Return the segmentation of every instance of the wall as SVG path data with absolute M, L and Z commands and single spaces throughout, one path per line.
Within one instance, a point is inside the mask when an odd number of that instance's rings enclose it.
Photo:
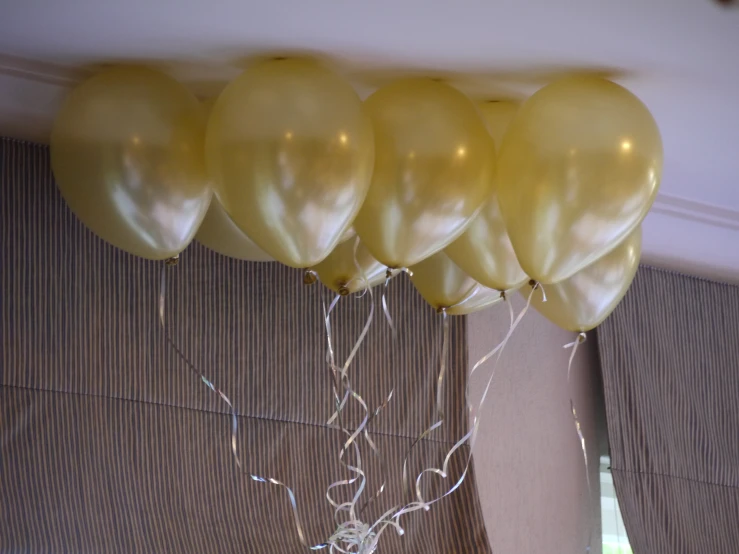
M 479 495 L 491 548 L 497 554 L 531 553 L 576 554 L 585 552 L 589 525 L 593 529 L 591 553 L 601 553 L 599 482 L 599 464 L 596 423 L 600 392 L 597 371 L 597 355 L 594 332 L 589 333 L 587 341 L 579 348 L 573 364 L 570 388 L 567 383 L 567 366 L 570 350 L 561 347 L 574 339 L 573 334 L 561 330 L 531 309 L 524 317 L 505 349 L 482 413 L 482 423 L 474 453 Z M 509 313 L 505 306 L 499 305 L 468 317 L 469 362 L 471 366 L 504 337 L 509 325 Z M 592 497 L 588 500 L 582 453 L 570 410 L 570 390 L 582 423 L 588 452 Z M 479 399 L 492 363 L 488 362 L 487 369 L 478 370 L 470 382 L 473 400 Z M 516 294 L 512 300 L 517 311 L 525 304 Z

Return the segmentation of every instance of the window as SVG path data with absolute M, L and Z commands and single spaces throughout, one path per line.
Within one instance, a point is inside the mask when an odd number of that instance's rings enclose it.
M 602 516 L 602 554 L 632 554 L 617 499 L 610 470 L 610 457 L 602 456 L 600 460 L 601 511 Z

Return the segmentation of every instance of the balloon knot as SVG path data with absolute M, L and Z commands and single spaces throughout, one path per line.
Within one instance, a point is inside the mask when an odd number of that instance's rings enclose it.
M 339 286 L 338 290 L 338 294 L 342 296 L 347 296 L 350 292 L 350 290 L 345 286 L 347 285 L 343 284 Z
M 315 271 L 310 269 L 306 269 L 304 273 L 303 280 L 303 284 L 307 285 L 311 285 L 315 283 L 317 280 L 317 275 Z
M 176 255 L 171 257 L 165 260 L 165 265 L 168 266 L 173 266 L 178 264 L 179 260 L 179 254 Z
M 534 280 L 532 278 L 528 283 L 530 287 L 534 288 L 534 289 L 538 288 L 539 283 Z
M 505 291 L 500 291 L 500 298 L 504 301 L 508 300 L 507 299 L 507 296 Z

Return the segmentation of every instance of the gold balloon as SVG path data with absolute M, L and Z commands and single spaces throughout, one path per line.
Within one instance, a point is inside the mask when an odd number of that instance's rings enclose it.
M 223 255 L 247 261 L 274 261 L 271 257 L 262 250 L 234 223 L 225 211 L 216 197 L 214 197 L 206 215 L 196 235 L 196 240 L 208 248 Z
M 501 291 L 493 289 L 477 284 L 465 298 L 457 304 L 445 310 L 448 315 L 467 315 L 489 307 L 502 301 L 506 298 L 501 295 Z
M 397 82 L 374 93 L 365 103 L 375 128 L 375 165 L 370 190 L 354 224 L 356 231 L 373 256 L 388 267 L 397 268 L 411 266 L 444 248 L 462 233 L 490 192 L 493 164 L 491 140 L 475 107 L 462 93 L 442 83 L 424 79 L 409 79 Z
M 72 210 L 85 224 L 106 241 L 135 255 L 155 260 L 170 258 L 181 252 L 193 238 L 207 210 L 212 193 L 205 174 L 203 150 L 205 121 L 198 101 L 188 90 L 170 77 L 155 71 L 138 67 L 118 67 L 101 72 L 75 88 L 66 99 L 57 116 L 51 135 L 51 163 L 58 187 Z
M 543 297 L 537 290 L 533 293 L 532 304 L 539 312 L 551 321 L 566 330 L 578 332 L 588 331 L 601 323 L 615 308 L 624 296 L 633 280 L 639 264 L 641 249 L 641 228 L 639 225 L 621 244 L 603 257 L 562 282 L 543 286 L 547 301 L 543 302 Z
M 356 237 L 356 232 L 353 227 L 350 227 L 343 233 L 339 240 L 339 243 L 342 243 L 352 238 Z
M 641 101 L 621 86 L 597 77 L 570 77 L 546 86 L 524 102 L 505 135 L 498 159 L 499 203 L 518 261 L 529 276 L 545 284 L 562 281 L 598 259 L 615 247 L 642 221 L 657 194 L 662 168 L 662 143 L 655 120 Z
M 303 59 L 274 59 L 256 64 L 227 86 L 213 107 L 206 137 L 206 154 L 209 168 L 220 201 L 235 223 L 261 248 L 276 260 L 293 267 L 304 268 L 313 266 L 328 256 L 352 222 L 365 197 L 371 177 L 374 147 L 371 123 L 358 96 L 349 84 L 317 62 Z
M 196 240 L 208 248 L 223 255 L 247 261 L 274 261 L 271 257 L 262 250 L 235 224 L 223 207 L 215 195 L 196 235 Z M 218 98 L 209 98 L 202 103 L 202 108 L 207 121 Z
M 466 274 L 443 252 L 439 252 L 411 267 L 411 280 L 418 291 L 427 302 L 438 311 L 444 310 L 448 315 L 465 315 L 492 305 L 504 299 L 504 295 L 499 291 L 482 286 Z
M 490 195 L 479 214 L 475 217 L 465 232 L 444 250 L 450 258 L 467 274 L 484 286 L 499 290 L 507 290 L 517 288 L 524 284 L 529 279 L 518 262 L 501 214 L 497 197 L 497 186 L 494 184 Z M 486 102 L 478 106 L 495 144 L 499 145 L 505 130 L 517 111 L 518 105 L 513 102 Z
M 371 288 L 384 282 L 386 275 L 387 268 L 372 257 L 361 241 L 356 245 L 356 238 L 352 240 L 346 240 L 338 245 L 326 259 L 313 268 L 318 275 L 322 283 L 339 294 L 345 295 L 366 289 L 368 283 Z M 355 264 L 355 244 L 356 246 L 356 260 L 357 264 Z

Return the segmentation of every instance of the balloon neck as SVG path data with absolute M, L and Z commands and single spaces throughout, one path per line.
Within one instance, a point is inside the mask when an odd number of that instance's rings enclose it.
M 438 307 L 436 311 L 438 315 L 439 314 L 446 314 L 448 307 L 444 306 L 440 307 Z
M 165 260 L 165 265 L 168 266 L 173 266 L 178 264 L 179 260 L 179 254 L 176 255 L 171 257 Z
M 349 295 L 350 291 L 347 287 L 346 284 L 341 284 L 338 289 L 338 294 L 342 296 L 346 296 Z
M 507 296 L 505 291 L 500 291 L 500 298 L 504 301 L 508 300 L 507 299 Z
M 315 271 L 310 269 L 306 269 L 304 273 L 303 280 L 303 284 L 306 285 L 310 285 L 314 284 L 317 280 L 317 275 Z
M 532 296 L 534 291 L 539 290 L 541 291 L 542 302 L 546 302 L 547 300 L 546 291 L 545 291 L 543 286 L 538 282 L 532 279 L 528 283 L 532 290 L 531 294 Z
M 388 266 L 386 270 L 386 279 L 389 279 L 398 274 L 402 273 L 406 273 L 409 277 L 413 277 L 413 272 L 407 267 Z

